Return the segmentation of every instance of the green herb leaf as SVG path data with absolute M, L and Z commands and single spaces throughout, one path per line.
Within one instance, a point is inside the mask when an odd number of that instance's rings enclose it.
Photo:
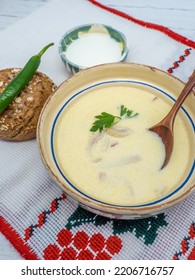
M 93 124 L 90 130 L 90 131 L 95 132 L 98 130 L 101 132 L 104 130 L 102 129 L 108 128 L 112 126 L 121 120 L 123 116 L 128 116 L 126 117 L 131 118 L 138 115 L 138 113 L 136 113 L 132 110 L 130 110 L 123 105 L 122 105 L 120 109 L 120 116 L 115 116 L 111 114 L 104 112 L 103 112 L 99 115 L 95 116 L 96 120 L 97 119 Z
M 129 118 L 131 118 L 138 115 L 138 113 L 136 113 L 132 110 L 130 110 L 123 105 L 121 105 L 120 114 L 121 117 L 125 115 Z
M 121 119 L 121 118 L 105 112 L 103 112 L 99 115 L 94 117 L 97 119 L 93 124 L 92 129 L 91 127 L 90 131 L 94 132 L 98 130 L 101 132 L 104 128 L 108 128 L 110 127 Z

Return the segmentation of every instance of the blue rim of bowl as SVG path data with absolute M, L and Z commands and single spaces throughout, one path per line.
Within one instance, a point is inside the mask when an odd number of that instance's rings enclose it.
M 68 184 L 69 185 L 80 194 L 94 202 L 99 203 L 106 206 L 118 207 L 126 209 L 129 208 L 136 208 L 152 206 L 164 201 L 172 196 L 182 189 L 189 180 L 195 168 L 195 158 L 192 164 L 191 168 L 187 176 L 183 182 L 173 191 L 167 195 L 158 200 L 147 203 L 135 205 L 122 205 L 107 203 L 100 200 L 94 198 L 88 195 L 77 188 L 64 174 L 61 169 L 59 164 L 58 163 L 55 153 L 54 145 L 54 141 L 55 127 L 57 123 L 59 117 L 62 112 L 71 101 L 78 96 L 78 95 L 83 94 L 88 90 L 92 88 L 106 84 L 117 83 L 127 83 L 138 84 L 140 85 L 149 87 L 154 89 L 160 92 L 172 100 L 175 101 L 175 99 L 167 93 L 155 86 L 142 82 L 135 81 L 131 80 L 112 80 L 108 81 L 95 84 L 79 91 L 69 98 L 62 106 L 57 113 L 52 125 L 51 133 L 50 138 L 51 152 L 53 160 L 57 168 L 61 175 Z M 181 107 L 181 108 L 184 112 L 188 118 L 192 126 L 194 133 L 195 131 L 195 124 L 192 119 L 191 117 L 185 108 Z
M 73 62 L 67 59 L 63 52 L 64 52 L 63 47 L 62 48 L 64 38 L 68 36 L 70 34 L 78 29 L 79 29 L 92 26 L 98 26 L 107 28 L 111 29 L 117 33 L 118 33 L 121 38 L 122 38 L 124 46 L 124 49 L 119 60 L 115 62 L 120 62 L 124 61 L 128 54 L 129 50 L 127 45 L 127 41 L 126 37 L 123 32 L 120 31 L 116 29 L 111 26 L 103 24 L 97 23 L 93 23 L 91 24 L 80 25 L 71 29 L 64 34 L 60 40 L 58 48 L 59 53 L 63 62 L 73 66 L 75 68 L 79 70 L 79 69 L 83 69 L 90 68 L 80 65 L 76 64 Z

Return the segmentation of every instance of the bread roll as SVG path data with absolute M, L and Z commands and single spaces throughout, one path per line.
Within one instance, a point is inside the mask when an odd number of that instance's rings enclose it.
M 20 94 L 10 103 L 8 107 L 4 112 L 0 114 L 0 138 L 6 140 L 10 140 L 19 141 L 28 140 L 36 137 L 36 129 L 39 116 L 42 108 L 46 100 L 51 93 L 55 90 L 56 86 L 50 78 L 44 74 L 40 72 L 36 72 L 30 82 L 26 86 Z M 8 68 L 0 71 L 0 95 L 8 84 L 18 73 L 22 69 L 18 68 Z

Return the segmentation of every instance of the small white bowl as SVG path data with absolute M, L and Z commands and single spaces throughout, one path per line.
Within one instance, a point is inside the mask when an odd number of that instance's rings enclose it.
M 71 73 L 75 73 L 79 71 L 87 68 L 93 66 L 106 63 L 119 62 L 124 61 L 128 53 L 127 41 L 125 35 L 121 32 L 115 29 L 110 26 L 99 24 L 88 24 L 86 25 L 78 26 L 65 33 L 61 39 L 59 45 L 59 53 L 63 62 L 65 66 Z M 72 53 L 70 53 L 70 49 L 72 49 Z M 78 45 L 73 45 L 76 43 Z M 80 44 L 77 43 L 80 42 Z
M 185 167 L 185 173 L 179 181 L 178 185 L 167 194 L 163 194 L 159 199 L 135 205 L 119 205 L 116 203 L 107 203 L 97 199 L 92 196 L 87 194 L 80 190 L 78 186 L 74 183 L 74 178 L 67 178 L 66 171 L 62 169 L 56 158 L 54 145 L 55 139 L 55 129 L 62 111 L 67 110 L 75 99 L 78 101 L 81 95 L 90 93 L 90 90 L 97 86 L 108 86 L 108 83 L 116 84 L 125 82 L 130 88 L 141 87 L 152 93 L 156 93 L 158 97 L 162 98 L 171 104 L 177 97 L 185 85 L 176 78 L 160 70 L 148 66 L 126 63 L 114 63 L 94 67 L 80 72 L 71 77 L 59 86 L 55 93 L 50 96 L 44 106 L 39 119 L 37 130 L 37 137 L 41 155 L 46 168 L 51 176 L 64 191 L 76 202 L 83 207 L 95 213 L 112 218 L 127 219 L 135 219 L 148 217 L 163 212 L 168 208 L 178 203 L 188 196 L 195 189 L 195 159 L 194 161 L 195 145 L 194 136 L 195 126 L 194 122 L 195 118 L 194 105 L 195 107 L 195 97 L 193 93 L 188 96 L 181 110 L 181 117 L 183 118 L 190 141 L 189 150 L 190 148 L 188 162 Z M 172 176 L 178 176 L 176 171 Z M 75 135 L 79 140 L 79 135 Z M 144 186 L 144 177 L 143 179 L 143 188 Z M 63 156 L 66 160 L 66 155 Z M 81 112 L 84 114 L 85 110 Z

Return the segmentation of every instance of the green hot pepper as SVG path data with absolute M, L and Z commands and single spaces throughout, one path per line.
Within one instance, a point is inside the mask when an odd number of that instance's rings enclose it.
M 11 80 L 11 81 L 0 95 L 0 113 L 2 113 L 8 106 L 11 102 L 24 88 L 32 78 L 39 66 L 41 61 L 41 57 L 50 46 L 54 45 L 54 43 L 51 43 L 46 46 L 36 55 L 32 56 L 23 68 L 15 78 Z

